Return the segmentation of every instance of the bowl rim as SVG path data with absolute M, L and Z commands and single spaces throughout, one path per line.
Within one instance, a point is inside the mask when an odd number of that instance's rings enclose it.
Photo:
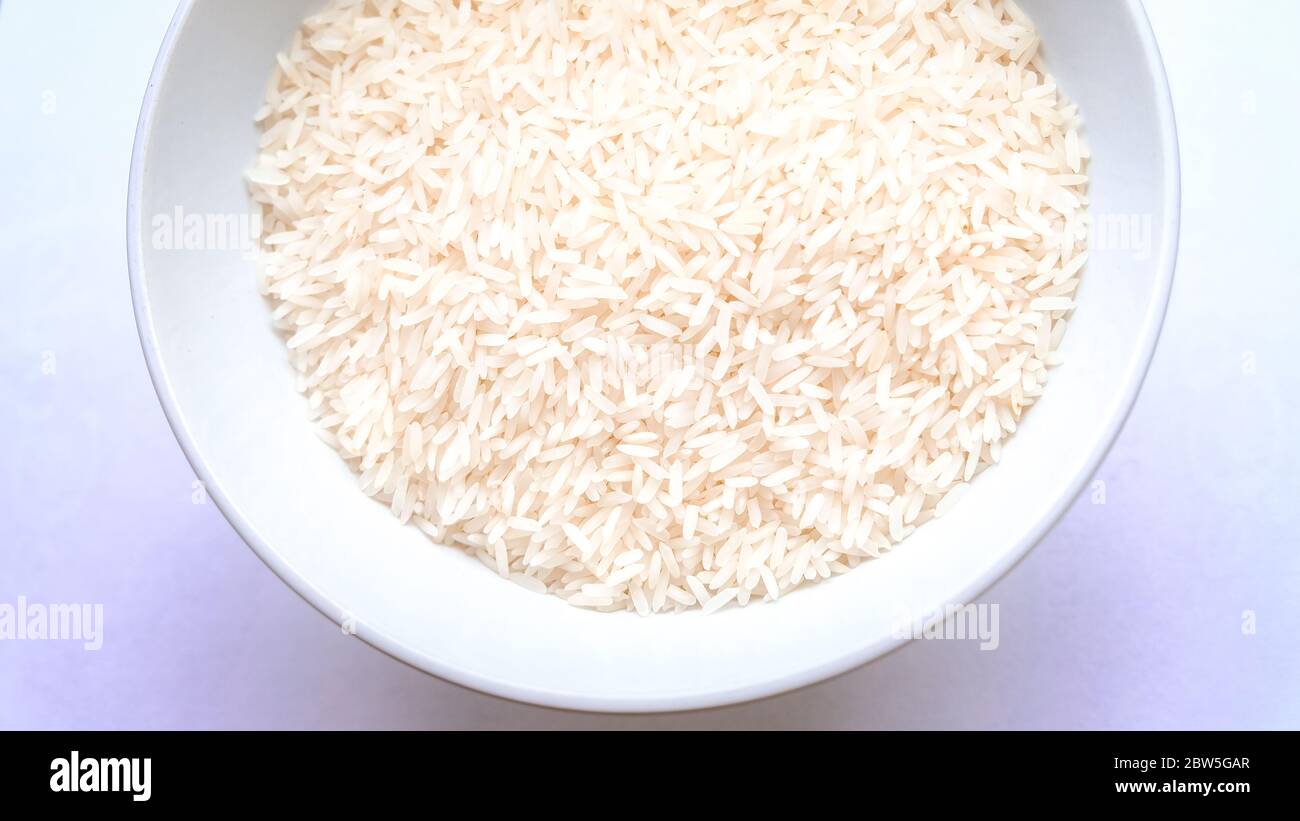
M 1019 564 L 1065 514 L 1110 451 L 1131 412 L 1151 364 L 1170 299 L 1177 258 L 1181 217 L 1181 174 L 1177 130 L 1171 91 L 1158 44 L 1141 0 L 1124 0 L 1156 87 L 1157 118 L 1163 159 L 1163 241 L 1153 260 L 1155 275 L 1153 298 L 1142 321 L 1139 342 L 1126 364 L 1120 401 L 1102 427 L 1084 466 L 1057 500 L 1028 530 L 1028 535 L 1005 551 L 999 559 L 961 592 L 961 601 L 973 601 Z M 333 623 L 340 624 L 340 607 L 280 557 L 242 517 L 208 469 L 183 421 L 158 346 L 144 272 L 142 201 L 145 165 L 157 112 L 157 90 L 169 73 L 177 42 L 198 0 L 180 0 L 160 47 L 143 98 L 134 139 L 128 186 L 126 230 L 128 274 L 135 321 L 148 372 L 168 423 L 188 462 L 223 516 L 256 556 L 291 589 Z M 512 701 L 551 708 L 608 713 L 649 713 L 694 710 L 742 703 L 789 692 L 844 674 L 891 652 L 909 641 L 905 638 L 888 637 L 870 642 L 832 661 L 737 687 L 666 696 L 613 697 L 549 690 L 489 677 L 442 661 L 363 624 L 356 625 L 356 636 L 392 658 L 453 684 Z

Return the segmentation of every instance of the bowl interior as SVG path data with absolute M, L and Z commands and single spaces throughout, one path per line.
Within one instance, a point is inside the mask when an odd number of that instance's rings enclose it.
M 363 495 L 343 461 L 313 434 L 267 305 L 257 293 L 247 238 L 251 209 L 241 176 L 255 154 L 258 131 L 252 122 L 275 57 L 301 20 L 323 0 L 195 0 L 183 5 L 152 80 L 133 167 L 130 244 L 134 293 L 147 356 L 169 418 L 201 478 L 232 523 L 273 569 L 330 617 L 354 624 L 360 637 L 423 669 L 499 695 L 574 709 L 644 710 L 698 707 L 761 696 L 813 681 L 875 657 L 899 643 L 896 626 L 945 604 L 969 601 L 1023 555 L 1069 504 L 1116 434 L 1148 363 L 1168 291 L 1176 229 L 1176 159 L 1165 83 L 1144 16 L 1135 1 L 1021 0 L 1041 30 L 1049 67 L 1081 110 L 1092 153 L 1090 197 L 1098 231 L 1063 350 L 1067 358 L 995 468 L 982 475 L 951 514 L 924 527 L 889 556 L 770 605 L 648 618 L 587 612 L 505 582 L 465 553 L 436 546 Z

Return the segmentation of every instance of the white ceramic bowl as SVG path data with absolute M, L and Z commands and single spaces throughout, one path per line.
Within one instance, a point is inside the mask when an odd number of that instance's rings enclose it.
M 704 616 L 698 613 L 651 617 L 587 612 L 505 582 L 459 550 L 436 546 L 363 495 L 343 461 L 313 434 L 280 338 L 274 333 L 247 253 L 211 247 L 252 210 L 240 175 L 253 159 L 258 132 L 252 122 L 275 58 L 301 20 L 323 0 L 184 0 L 162 46 L 141 114 L 131 175 L 128 236 L 132 290 L 144 351 L 164 409 L 189 460 L 232 525 L 275 572 L 328 617 L 355 625 L 358 636 L 405 662 L 452 681 L 500 696 L 557 707 L 611 711 L 652 711 L 706 707 L 771 695 L 846 671 L 898 646 L 898 621 L 924 616 L 943 604 L 969 602 L 1019 560 L 1061 515 L 1099 464 L 1133 403 L 1152 354 L 1172 282 L 1179 204 L 1177 148 L 1171 103 L 1153 35 L 1137 0 L 1020 0 L 1041 30 L 1049 67 L 1082 112 L 1094 159 L 1090 167 L 1092 210 L 1109 228 L 1090 259 L 1063 349 L 1067 358 L 995 467 L 981 476 L 951 514 L 924 527 L 887 557 L 778 601 Z M 203 250 L 178 250 L 196 220 L 210 230 Z

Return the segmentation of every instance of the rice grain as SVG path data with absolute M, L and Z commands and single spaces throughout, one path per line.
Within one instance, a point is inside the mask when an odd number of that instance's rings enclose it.
M 1086 259 L 1086 150 L 1076 115 L 1037 56 L 1038 36 L 1022 12 L 1008 0 L 906 0 L 896 3 L 622 0 L 335 0 L 307 21 L 276 65 L 262 110 L 260 156 L 246 180 L 264 215 L 260 281 L 322 437 L 356 468 L 362 489 L 437 541 L 461 547 L 513 582 L 589 608 L 650 613 L 769 600 L 872 559 L 957 502 L 1044 389 Z

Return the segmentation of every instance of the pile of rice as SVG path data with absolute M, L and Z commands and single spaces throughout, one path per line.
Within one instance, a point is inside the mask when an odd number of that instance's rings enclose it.
M 1022 10 L 1003 0 L 460 0 L 337 0 L 306 22 L 275 70 L 261 122 L 261 157 L 247 179 L 265 214 L 261 280 L 322 436 L 357 468 L 362 488 L 440 543 L 462 546 L 502 576 L 584 607 L 648 613 L 767 600 L 875 557 L 951 506 L 979 471 L 993 462 L 1046 381 L 1085 258 L 1085 157 L 1075 114 L 1037 57 L 1039 39 Z

